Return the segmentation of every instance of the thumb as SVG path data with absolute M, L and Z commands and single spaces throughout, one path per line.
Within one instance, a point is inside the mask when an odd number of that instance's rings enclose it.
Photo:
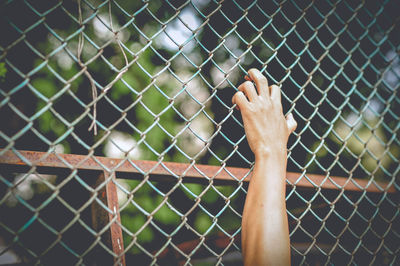
M 293 133 L 297 127 L 297 123 L 294 118 L 292 114 L 293 113 L 289 113 L 286 118 L 287 126 L 289 130 L 290 133 Z

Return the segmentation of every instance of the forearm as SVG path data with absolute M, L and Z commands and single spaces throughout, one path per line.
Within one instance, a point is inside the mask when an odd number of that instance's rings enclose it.
M 242 246 L 244 257 L 245 265 L 260 265 L 262 262 L 268 265 L 290 265 L 290 247 L 288 226 L 286 210 L 285 194 L 286 154 L 272 154 L 268 156 L 256 156 L 256 162 L 250 183 L 248 193 L 245 204 L 242 223 Z
M 242 247 L 245 265 L 290 265 L 290 248 L 288 224 L 286 210 L 285 194 L 286 168 L 286 147 L 289 135 L 296 129 L 297 124 L 292 115 L 284 116 L 282 109 L 280 87 L 275 85 L 269 86 L 266 77 L 259 71 L 252 68 L 244 79 L 248 80 L 240 85 L 232 100 L 236 104 L 241 113 L 248 143 L 256 158 L 256 162 L 251 179 L 243 213 L 242 224 Z

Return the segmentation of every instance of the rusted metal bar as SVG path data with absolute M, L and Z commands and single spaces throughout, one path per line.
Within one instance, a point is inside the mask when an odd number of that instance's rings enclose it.
M 139 179 L 143 178 L 143 173 L 148 174 L 156 180 L 164 180 L 173 175 L 182 177 L 184 181 L 195 182 L 208 182 L 211 178 L 216 182 L 232 182 L 236 183 L 240 180 L 246 182 L 250 181 L 251 175 L 248 168 L 225 167 L 221 170 L 221 166 L 215 166 L 195 164 L 194 165 L 182 163 L 149 161 L 137 160 L 125 161 L 118 159 L 95 156 L 64 154 L 56 154 L 52 153 L 18 150 L 19 157 L 12 151 L 4 151 L 0 149 L 0 165 L 29 167 L 33 166 L 37 167 L 37 171 L 49 171 L 56 169 L 66 170 L 75 169 L 105 171 L 115 172 L 117 178 L 135 179 Z M 384 191 L 391 193 L 397 192 L 395 187 L 389 183 L 381 182 L 369 183 L 366 179 L 351 178 L 332 176 L 327 177 L 323 175 L 306 174 L 306 179 L 301 173 L 287 172 L 287 178 L 289 182 L 297 187 L 309 188 L 313 189 L 317 188 L 339 190 L 356 191 L 360 192 L 364 191 L 371 192 L 380 193 Z M 20 156 L 26 159 L 21 160 Z M 237 180 L 232 177 L 233 175 Z
M 109 229 L 101 235 L 102 240 L 113 252 L 117 256 L 110 260 L 110 254 L 100 248 L 97 250 L 98 255 L 95 259 L 99 264 L 97 265 L 108 264 L 121 265 L 125 266 L 125 259 L 122 232 L 120 225 L 121 224 L 116 185 L 113 180 L 115 180 L 115 175 L 104 171 L 97 178 L 93 187 L 97 188 L 106 182 L 105 186 L 98 190 L 97 197 L 104 205 L 108 207 L 109 211 L 94 200 L 91 206 L 92 224 L 94 231 L 99 232 L 109 225 Z

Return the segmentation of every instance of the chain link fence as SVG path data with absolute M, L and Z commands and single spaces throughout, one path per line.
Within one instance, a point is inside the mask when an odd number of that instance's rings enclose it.
M 195 0 L 191 1 L 119 1 L 115 0 L 47 1 L 10 0 L 0 3 L 0 107 L 1 111 L 0 152 L 0 262 L 8 264 L 85 265 L 119 264 L 204 265 L 241 263 L 240 231 L 241 217 L 253 160 L 246 141 L 240 114 L 231 103 L 231 99 L 247 70 L 254 67 L 262 70 L 272 84 L 281 84 L 284 111 L 293 113 L 299 125 L 288 145 L 287 206 L 290 230 L 293 264 L 398 264 L 400 243 L 399 220 L 399 122 L 400 46 L 398 1 L 234 1 Z

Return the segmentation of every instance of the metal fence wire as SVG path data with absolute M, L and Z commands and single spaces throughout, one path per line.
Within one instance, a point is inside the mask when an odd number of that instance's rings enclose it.
M 287 203 L 290 231 L 292 260 L 294 264 L 399 264 L 399 162 L 400 150 L 399 133 L 400 35 L 399 18 L 400 2 L 395 0 L 365 1 L 328 0 L 322 1 L 226 1 L 204 0 L 182 1 L 129 1 L 105 0 L 55 1 L 7 0 L 0 3 L 0 118 L 0 262 L 9 264 L 84 265 L 139 264 L 184 265 L 241 264 L 240 228 L 242 212 L 253 161 L 245 136 L 240 114 L 232 105 L 231 99 L 247 70 L 254 67 L 262 70 L 272 84 L 282 85 L 284 113 L 292 112 L 298 122 L 298 128 L 288 143 Z

